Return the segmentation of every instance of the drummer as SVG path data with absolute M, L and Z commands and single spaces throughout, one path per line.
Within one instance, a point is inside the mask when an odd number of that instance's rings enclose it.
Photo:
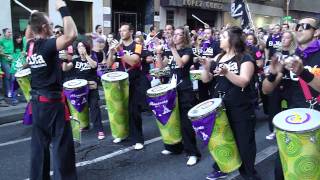
M 216 79 L 216 85 L 213 96 L 222 98 L 225 106 L 228 119 L 235 138 L 242 162 L 239 171 L 241 175 L 244 179 L 260 179 L 254 167 L 256 153 L 255 130 L 254 132 L 255 124 L 255 120 L 254 107 L 251 100 L 252 89 L 250 85 L 255 69 L 255 61 L 245 50 L 245 42 L 242 29 L 235 26 L 225 29 L 220 36 L 220 47 L 223 51 L 215 57 L 213 61 L 209 61 L 209 59 L 203 59 L 202 62 L 206 68 L 201 77 L 202 81 L 207 82 L 213 79 Z M 221 172 L 217 164 L 213 164 L 214 171 L 206 177 L 207 179 L 212 180 L 226 177 L 228 174 Z
M 76 39 L 77 35 L 77 28 L 64 1 L 60 0 L 56 0 L 56 9 L 60 12 L 63 21 L 65 34 L 57 38 L 50 38 L 52 35 L 52 24 L 48 16 L 41 12 L 32 12 L 29 18 L 29 26 L 34 33 L 35 37 L 40 37 L 34 41 L 33 52 L 28 61 L 31 69 L 31 90 L 32 97 L 31 101 L 32 107 L 32 122 L 31 157 L 31 168 L 30 179 L 36 180 L 45 179 L 50 179 L 50 149 L 52 150 L 53 162 L 53 169 L 54 179 L 76 180 L 77 178 L 75 163 L 75 153 L 71 127 L 68 114 L 66 112 L 66 105 L 62 93 L 62 85 L 61 68 L 58 56 L 58 51 L 64 49 Z M 30 39 L 30 37 L 25 38 Z
M 104 130 L 103 130 L 101 114 L 99 104 L 99 99 L 100 99 L 98 90 L 97 85 L 98 78 L 96 73 L 97 67 L 97 61 L 94 60 L 89 56 L 90 52 L 90 46 L 85 42 L 78 42 L 76 51 L 75 52 L 78 56 L 70 62 L 67 60 L 63 59 L 63 63 L 62 68 L 63 71 L 70 71 L 73 67 L 74 71 L 74 78 L 79 79 L 84 79 L 88 81 L 89 89 L 88 99 L 89 111 L 89 120 L 93 123 L 94 127 L 97 131 L 98 139 L 101 140 L 105 138 Z M 81 129 L 86 131 L 90 127 L 85 127 Z
M 205 28 L 204 31 L 203 39 L 201 43 L 200 56 L 204 58 L 213 58 L 218 54 L 221 52 L 219 41 L 215 41 L 213 36 L 213 32 L 212 28 Z M 198 84 L 199 92 L 199 101 L 202 102 L 209 99 L 211 95 L 210 94 L 210 86 L 212 86 L 212 82 L 204 83 L 201 81 L 200 80 Z M 198 59 L 194 61 L 196 62 L 197 69 L 203 69 L 199 62 L 199 58 L 195 58 Z
M 181 153 L 183 149 L 186 153 L 188 157 L 187 165 L 190 166 L 195 165 L 199 160 L 201 155 L 197 147 L 196 142 L 195 133 L 190 120 L 188 118 L 187 114 L 190 109 L 195 105 L 196 101 L 191 80 L 190 79 L 190 68 L 193 63 L 192 59 L 193 57 L 193 53 L 190 40 L 189 31 L 181 27 L 179 27 L 174 30 L 173 38 L 169 39 L 168 46 L 172 54 L 172 58 L 171 62 L 169 62 L 168 58 L 161 58 L 161 56 L 156 56 L 158 57 L 157 61 L 161 63 L 163 67 L 167 66 L 170 63 L 171 73 L 176 79 L 177 84 L 178 100 L 179 107 L 182 137 L 183 145 L 182 143 L 175 145 L 165 145 L 165 149 L 161 153 L 166 155 L 173 153 Z
M 319 78 L 319 75 L 315 72 L 319 71 L 318 67 L 320 66 L 320 42 L 316 39 L 320 34 L 320 26 L 319 19 L 310 17 L 312 18 L 305 18 L 300 20 L 296 27 L 296 34 L 298 46 L 296 52 L 296 56 L 291 61 L 285 60 L 286 67 L 290 72 L 290 83 L 287 83 L 285 88 L 290 89 L 288 96 L 288 108 L 310 108 L 310 103 L 306 102 L 303 89 L 310 89 L 311 94 L 315 99 L 320 94 L 313 89 L 308 86 L 302 87 L 299 82 L 299 78 L 303 79 L 307 83 L 311 84 L 311 87 L 318 87 L 314 85 L 316 85 Z M 281 80 L 283 76 L 282 70 L 283 66 L 278 60 L 274 59 L 271 63 L 270 68 L 270 73 L 268 77 L 264 80 L 263 85 L 263 90 L 265 93 L 269 93 L 273 91 L 277 86 Z M 282 180 L 284 179 L 281 165 L 279 155 L 277 157 L 275 168 L 275 180 Z M 317 110 L 320 110 L 319 102 L 312 107 Z
M 110 52 L 106 62 L 108 67 L 111 67 L 114 63 L 118 71 L 124 71 L 128 72 L 129 76 L 129 130 L 131 139 L 135 150 L 140 150 L 144 148 L 144 139 L 142 129 L 142 121 L 141 114 L 143 106 L 145 95 L 147 89 L 141 85 L 140 81 L 143 76 L 141 69 L 141 58 L 142 46 L 134 41 L 132 37 L 134 29 L 131 24 L 127 23 L 123 23 L 120 28 L 120 34 L 121 38 L 120 42 L 113 40 L 110 44 Z

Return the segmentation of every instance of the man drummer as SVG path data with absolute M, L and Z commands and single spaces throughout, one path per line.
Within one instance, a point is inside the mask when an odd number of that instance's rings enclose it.
M 53 164 L 54 179 L 59 180 L 77 180 L 75 164 L 75 155 L 71 127 L 69 122 L 65 114 L 65 104 L 62 95 L 62 78 L 61 63 L 58 58 L 58 51 L 64 49 L 76 39 L 77 35 L 77 29 L 64 0 L 56 0 L 56 8 L 60 13 L 63 19 L 64 35 L 57 38 L 49 38 L 53 35 L 52 30 L 51 22 L 47 15 L 42 12 L 34 12 L 30 15 L 29 22 L 31 30 L 34 32 L 35 36 L 40 38 L 35 40 L 32 56 L 28 59 L 31 70 L 31 89 L 32 99 L 31 99 L 33 119 L 33 124 L 31 146 L 31 166 L 30 179 L 35 180 L 50 179 L 50 144 L 52 144 Z
M 201 43 L 200 56 L 204 58 L 213 58 L 218 54 L 219 54 L 221 50 L 219 41 L 214 41 L 212 28 L 205 28 L 203 32 L 204 32 L 203 39 Z M 206 83 L 201 82 L 203 81 L 198 81 L 199 91 L 199 101 L 202 102 L 209 99 L 210 97 L 210 93 L 209 91 L 212 84 L 212 82 Z M 199 69 L 203 69 L 199 62 L 199 58 L 197 58 L 195 63 L 198 67 Z
M 305 18 L 300 20 L 296 27 L 296 31 L 298 46 L 296 56 L 284 60 L 285 67 L 290 71 L 290 76 L 291 80 L 288 84 L 286 88 L 290 89 L 288 103 L 288 108 L 307 108 L 312 107 L 317 110 L 320 110 L 319 102 L 314 98 L 318 98 L 319 93 L 312 88 L 307 85 L 302 85 L 308 83 L 313 87 L 318 87 L 319 74 L 315 73 L 320 70 L 318 68 L 320 65 L 320 43 L 317 38 L 320 34 L 320 26 L 319 19 L 310 17 L 311 18 Z M 271 93 L 280 82 L 283 76 L 282 69 L 283 71 L 283 66 L 278 60 L 274 59 L 271 63 L 270 68 L 270 75 L 264 80 L 263 85 L 263 93 Z M 277 157 L 275 168 L 275 179 L 280 180 L 284 179 L 281 165 L 279 156 Z M 304 91 L 310 91 L 311 95 L 313 99 L 307 101 L 304 95 Z M 304 82 L 298 79 L 303 79 L 305 83 Z
M 143 98 L 145 97 L 146 89 L 143 88 L 139 82 L 143 76 L 141 69 L 141 62 L 140 58 L 142 50 L 142 46 L 134 42 L 132 37 L 134 29 L 131 24 L 123 23 L 119 30 L 121 38 L 120 42 L 113 40 L 110 44 L 110 52 L 106 62 L 108 67 L 111 67 L 113 63 L 115 63 L 116 69 L 120 71 L 124 71 L 128 72 L 129 76 L 129 128 L 130 136 L 134 145 L 134 150 L 139 150 L 143 149 L 144 145 L 144 139 L 142 129 L 142 122 L 141 113 L 143 110 Z M 120 138 L 119 140 L 115 142 L 121 142 Z

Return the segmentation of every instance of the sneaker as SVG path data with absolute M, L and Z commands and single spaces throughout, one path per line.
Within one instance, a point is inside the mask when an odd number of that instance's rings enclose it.
M 102 132 L 98 132 L 98 138 L 99 140 L 103 140 L 105 137 L 105 136 L 104 132 L 100 131 Z
M 14 106 L 15 106 L 20 102 L 16 99 L 12 98 L 11 101 L 11 105 Z
M 276 132 L 272 132 L 272 133 L 266 136 L 266 139 L 271 140 L 275 139 L 276 134 L 274 133 Z
M 134 146 L 135 151 L 136 150 L 140 150 L 144 148 L 144 145 L 141 143 L 136 143 Z
M 173 153 L 172 152 L 165 149 L 166 150 L 163 150 L 162 149 L 161 154 L 165 155 L 169 155 Z
M 198 163 L 198 157 L 196 156 L 189 156 L 187 163 L 187 166 L 192 166 Z
M 119 143 L 124 139 L 119 138 L 115 138 L 113 141 L 113 143 Z
M 227 173 L 222 173 L 224 172 L 214 170 L 213 172 L 209 174 L 206 178 L 208 180 L 213 180 L 222 179 L 227 177 Z

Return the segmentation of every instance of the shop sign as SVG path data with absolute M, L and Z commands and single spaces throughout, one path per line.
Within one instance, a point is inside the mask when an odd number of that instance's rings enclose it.
M 217 9 L 222 10 L 224 6 L 222 2 L 224 2 L 221 0 L 183 0 L 183 6 L 191 7 L 193 8 L 210 9 Z

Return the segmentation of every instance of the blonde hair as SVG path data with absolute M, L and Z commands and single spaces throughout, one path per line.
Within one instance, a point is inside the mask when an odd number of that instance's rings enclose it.
M 189 32 L 189 30 L 183 27 L 177 27 L 175 30 L 179 29 L 183 31 L 183 43 L 182 47 L 185 48 L 189 48 L 193 47 L 191 45 L 191 38 Z
M 289 54 L 291 55 L 295 53 L 298 46 L 295 33 L 293 31 L 289 30 L 286 31 L 282 33 L 285 34 L 283 33 L 288 33 L 290 34 L 292 39 L 289 47 Z M 282 45 L 279 49 L 281 52 L 283 49 Z

